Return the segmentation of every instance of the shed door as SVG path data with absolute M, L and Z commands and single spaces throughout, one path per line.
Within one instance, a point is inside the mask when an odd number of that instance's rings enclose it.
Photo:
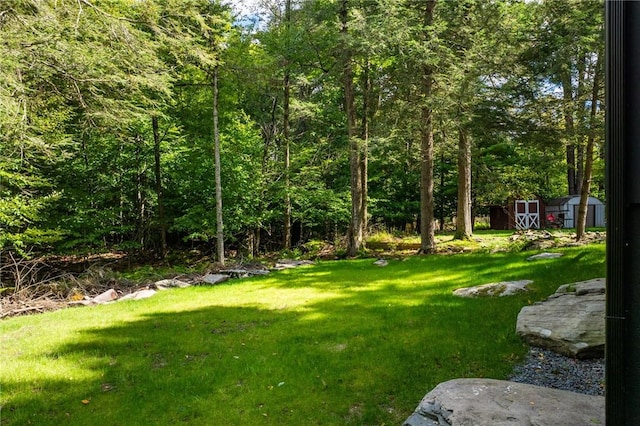
M 515 200 L 515 224 L 517 229 L 521 230 L 534 228 L 535 229 L 540 229 L 539 200 Z
M 587 205 L 587 214 L 586 223 L 585 227 L 587 228 L 591 227 L 595 227 L 595 205 Z M 574 227 L 578 227 L 577 226 L 579 211 L 579 205 L 574 205 Z

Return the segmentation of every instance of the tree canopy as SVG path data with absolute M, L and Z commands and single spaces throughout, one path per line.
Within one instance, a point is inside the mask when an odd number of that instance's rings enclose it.
M 364 247 L 367 229 L 385 229 L 423 233 L 424 252 L 433 246 L 428 234 L 446 223 L 455 223 L 461 237 L 469 236 L 473 216 L 513 198 L 549 198 L 586 191 L 603 199 L 603 2 L 598 0 L 466 0 L 456 1 L 354 0 L 265 0 L 258 9 L 242 16 L 224 1 L 194 0 L 81 0 L 77 1 L 17 0 L 0 3 L 0 249 L 65 251 L 114 249 L 151 251 L 162 255 L 172 247 L 200 245 L 214 250 L 216 241 L 247 255 L 294 246 L 312 239 L 347 240 L 350 255 Z M 216 203 L 215 129 L 219 135 L 220 203 Z M 224 219 L 224 235 L 220 231 L 219 213 Z

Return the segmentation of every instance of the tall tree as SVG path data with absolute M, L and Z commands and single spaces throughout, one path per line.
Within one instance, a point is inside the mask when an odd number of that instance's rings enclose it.
M 166 221 L 162 181 L 161 160 L 161 139 L 159 131 L 158 116 L 154 114 L 152 117 L 152 127 L 154 146 L 154 166 L 155 188 L 157 199 L 159 228 L 161 249 L 161 256 L 164 260 L 168 252 L 167 241 L 167 225 Z
M 421 93 L 422 97 L 420 134 L 421 140 L 420 158 L 421 166 L 420 191 L 420 228 L 421 238 L 420 253 L 427 254 L 434 252 L 436 247 L 435 240 L 434 201 L 433 189 L 434 183 L 434 147 L 433 124 L 433 111 L 431 106 L 433 91 L 433 82 L 434 70 L 431 63 L 427 62 L 422 64 L 421 75 Z M 420 4 L 423 9 L 423 28 L 422 35 L 424 44 L 428 44 L 431 40 L 432 36 L 431 32 L 434 18 L 434 10 L 437 0 L 428 0 Z
M 215 179 L 216 216 L 216 243 L 218 264 L 225 265 L 224 240 L 222 197 L 221 168 L 220 151 L 220 138 L 218 122 L 218 101 L 219 97 L 218 86 L 218 64 L 213 69 L 212 79 L 213 97 L 213 131 L 214 147 Z
M 580 194 L 583 181 L 584 161 L 584 152 L 589 112 L 588 103 L 590 95 L 591 80 L 593 76 L 586 73 L 586 64 L 594 54 L 594 41 L 600 38 L 603 16 L 603 1 L 549 0 L 538 4 L 531 5 L 536 24 L 536 40 L 531 40 L 531 46 L 524 58 L 531 68 L 538 83 L 540 93 L 549 92 L 549 81 L 560 89 L 560 96 L 550 96 L 550 101 L 556 103 L 560 100 L 561 109 L 563 137 L 566 155 L 566 173 L 567 191 L 571 196 Z
M 366 156 L 363 151 L 365 143 L 358 137 L 356 129 L 356 114 L 355 103 L 352 49 L 349 37 L 349 11 L 348 0 L 342 0 L 340 6 L 340 30 L 342 38 L 342 76 L 344 95 L 344 108 L 346 116 L 346 123 L 349 152 L 351 204 L 351 221 L 349 227 L 347 239 L 347 254 L 354 257 L 364 245 L 366 200 L 365 195 L 365 189 L 366 181 L 363 175 L 364 168 L 363 163 Z
M 593 83 L 590 103 L 589 126 L 586 149 L 585 150 L 585 161 L 583 181 L 581 188 L 576 230 L 576 240 L 580 241 L 584 238 L 585 234 L 588 209 L 588 199 L 590 195 L 592 175 L 593 175 L 594 149 L 599 134 L 601 134 L 601 127 L 597 122 L 600 103 L 601 99 L 600 95 L 602 82 L 602 52 L 598 52 L 595 61 L 593 73 Z
M 134 132 L 127 133 L 167 92 L 169 77 L 157 72 L 159 62 L 147 37 L 132 26 L 128 18 L 120 18 L 120 12 L 126 12 L 127 5 L 122 2 L 115 2 L 108 12 L 90 3 L 65 3 L 20 1 L 9 5 L 7 10 L 0 6 L 2 40 L 0 57 L 16 68 L 3 68 L 3 81 L 9 84 L 19 82 L 22 90 L 11 89 L 12 97 L 17 97 L 23 113 L 13 116 L 11 128 L 24 130 L 18 137 L 11 136 L 12 142 L 24 146 L 40 140 L 30 151 L 29 157 L 45 153 L 43 158 L 66 160 L 42 162 L 27 174 L 32 177 L 46 171 L 47 177 L 39 176 L 41 183 L 48 181 L 56 186 L 58 197 L 48 197 L 50 222 L 60 230 L 70 223 L 69 215 L 52 216 L 79 204 L 64 202 L 79 191 L 68 190 L 72 187 L 86 189 L 99 178 L 99 174 L 73 175 L 76 179 L 63 179 L 60 170 L 74 164 L 77 154 L 83 157 L 82 164 L 88 164 L 88 154 L 95 151 L 88 136 L 102 132 L 104 136 L 117 134 L 135 141 Z M 108 234 L 108 226 L 101 226 L 97 215 L 93 216 L 95 233 Z M 23 124 L 15 128 L 18 116 Z M 64 144 L 64 149 L 56 153 L 54 146 L 61 148 Z M 29 194 L 45 194 L 40 189 Z
M 470 239 L 472 234 L 472 216 L 471 207 L 472 203 L 471 196 L 471 137 L 466 128 L 460 127 L 458 130 L 459 141 L 458 146 L 457 171 L 458 169 L 457 194 L 456 229 L 454 236 L 455 239 Z
M 284 236 L 283 245 L 284 249 L 291 249 L 291 193 L 291 180 L 290 176 L 291 172 L 290 155 L 290 80 L 290 62 L 288 58 L 289 54 L 291 38 L 291 0 L 285 0 L 285 20 L 286 42 L 285 49 L 283 86 L 284 90 L 283 107 L 283 133 L 284 155 L 284 164 L 285 186 L 284 191 L 285 195 L 284 200 L 284 227 L 283 232 Z
M 370 122 L 373 115 L 372 94 L 371 65 L 368 55 L 364 61 L 363 69 L 361 78 L 362 94 L 361 130 L 360 139 L 360 153 L 359 164 L 361 180 L 360 181 L 361 191 L 360 204 L 361 202 L 360 210 L 362 225 L 361 225 L 364 233 L 363 240 L 365 239 L 368 226 L 368 158 L 370 131 Z
M 482 2 L 474 0 L 463 0 L 448 3 L 443 18 L 447 23 L 447 28 L 442 36 L 449 48 L 445 52 L 449 55 L 442 79 L 446 81 L 444 93 L 440 96 L 450 99 L 448 110 L 449 121 L 454 123 L 458 137 L 457 170 L 458 168 L 456 226 L 455 239 L 469 239 L 473 234 L 472 199 L 472 149 L 475 136 L 483 137 L 485 132 L 483 128 L 486 124 L 478 121 L 478 106 L 484 99 L 489 104 L 495 104 L 495 100 L 486 98 L 493 92 L 487 90 L 492 76 L 501 70 L 493 64 L 505 64 L 505 59 L 500 44 L 504 44 L 500 30 L 504 14 L 502 5 L 492 2 Z

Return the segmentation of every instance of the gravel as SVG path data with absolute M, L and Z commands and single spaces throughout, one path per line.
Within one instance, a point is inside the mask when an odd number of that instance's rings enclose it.
M 525 361 L 521 364 L 516 366 L 509 380 L 515 382 L 530 384 L 591 395 L 604 395 L 604 377 L 605 367 L 603 358 L 596 359 L 580 360 L 566 357 L 542 348 L 532 347 Z

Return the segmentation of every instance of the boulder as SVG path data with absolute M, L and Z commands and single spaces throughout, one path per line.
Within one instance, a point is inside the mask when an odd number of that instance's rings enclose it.
M 388 265 L 388 260 L 381 258 L 379 259 L 377 259 L 373 264 L 378 266 L 380 267 L 384 267 Z
M 178 288 L 185 288 L 190 286 L 190 284 L 186 282 L 176 279 L 164 279 L 154 283 L 154 286 L 160 290 L 177 287 Z
M 558 353 L 580 359 L 604 356 L 605 334 L 605 278 L 599 278 L 591 280 L 561 286 L 554 294 L 544 301 L 522 308 L 517 318 L 516 331 L 525 341 L 531 345 L 550 349 Z
M 402 426 L 472 426 L 481 425 L 504 426 L 529 425 L 576 425 L 605 424 L 605 398 L 601 396 L 594 396 L 525 384 L 489 379 L 455 379 L 438 385 L 424 397 L 414 412 Z
M 229 280 L 230 276 L 226 274 L 206 274 L 201 278 L 200 282 L 213 285 L 218 284 L 225 282 Z
M 152 289 L 144 289 L 126 295 L 120 298 L 119 301 L 130 300 L 137 300 L 151 297 L 157 293 L 157 291 Z
M 114 300 L 118 298 L 118 296 L 117 292 L 113 289 L 110 289 L 93 298 L 92 301 L 94 303 L 100 304 L 109 302 Z
M 534 282 L 530 280 L 522 280 L 518 281 L 509 281 L 485 284 L 473 287 L 456 289 L 453 294 L 460 297 L 471 297 L 494 296 L 503 296 L 512 295 L 524 291 L 528 291 L 527 286 Z

